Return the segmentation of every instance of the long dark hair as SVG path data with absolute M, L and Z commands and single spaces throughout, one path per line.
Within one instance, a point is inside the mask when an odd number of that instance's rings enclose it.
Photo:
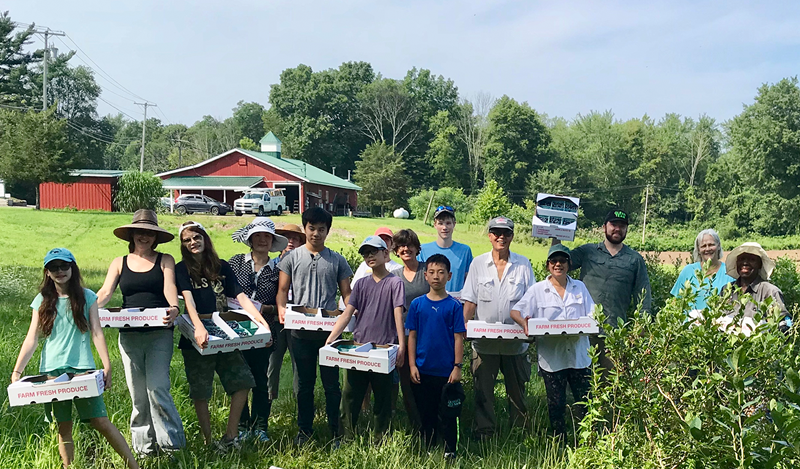
M 220 275 L 221 265 L 220 260 L 215 250 L 211 239 L 205 231 L 200 227 L 196 225 L 192 225 L 182 230 L 180 237 L 182 259 L 186 266 L 191 278 L 198 284 L 204 278 L 210 281 L 217 281 Z M 183 242 L 183 232 L 191 232 L 201 234 L 204 239 L 204 248 L 199 263 Z M 187 222 L 183 225 L 187 225 L 195 222 Z
M 38 310 L 40 331 L 44 337 L 51 335 L 57 312 L 57 306 L 59 295 L 54 282 L 50 277 L 46 268 L 45 268 L 42 282 L 40 286 L 40 290 L 43 300 Z M 67 285 L 67 290 L 74 323 L 77 328 L 83 333 L 89 331 L 89 325 L 84 313 L 86 301 L 81 274 L 76 262 L 69 262 L 72 272 L 71 277 Z

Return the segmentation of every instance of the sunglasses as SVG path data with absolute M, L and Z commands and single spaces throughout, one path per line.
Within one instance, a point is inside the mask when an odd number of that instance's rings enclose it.
M 71 264 L 67 263 L 60 263 L 58 264 L 49 264 L 46 268 L 49 272 L 53 273 L 60 272 L 66 272 L 70 270 L 71 268 Z
M 436 210 L 437 212 L 442 211 L 446 211 L 455 212 L 455 209 L 451 206 L 447 206 L 441 205 L 436 208 Z
M 500 237 L 502 236 L 509 237 L 513 236 L 513 231 L 505 229 L 502 229 L 498 230 L 490 230 L 489 233 L 496 237 Z
M 194 242 L 198 242 L 203 240 L 203 236 L 199 234 L 195 234 L 195 235 L 189 238 L 182 239 L 181 242 L 184 244 L 189 244 L 194 241 Z
M 565 257 L 555 257 L 548 259 L 548 263 L 553 264 L 551 265 L 560 264 L 565 265 L 569 263 L 569 259 Z

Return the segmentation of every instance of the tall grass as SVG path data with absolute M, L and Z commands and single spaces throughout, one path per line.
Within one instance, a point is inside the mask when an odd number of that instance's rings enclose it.
M 502 381 L 498 381 L 496 391 L 499 431 L 493 441 L 479 443 L 471 438 L 473 408 L 471 375 L 465 371 L 465 388 L 468 396 L 460 426 L 459 459 L 449 466 L 442 458 L 442 449 L 429 453 L 421 448 L 418 439 L 408 425 L 403 406 L 399 403 L 392 435 L 381 445 L 375 446 L 365 437 L 345 442 L 338 451 L 331 448 L 324 413 L 324 398 L 318 385 L 315 433 L 312 443 L 303 447 L 293 446 L 292 439 L 297 434 L 295 403 L 291 389 L 291 368 L 288 353 L 285 358 L 280 396 L 273 408 L 269 431 L 273 441 L 267 444 L 247 443 L 240 452 L 223 455 L 203 445 L 185 377 L 181 354 L 176 350 L 171 366 L 172 393 L 186 430 L 188 447 L 170 458 L 160 457 L 147 461 L 146 468 L 265 468 L 273 465 L 284 468 L 440 468 L 447 467 L 480 468 L 562 468 L 567 464 L 564 448 L 546 435 L 548 423 L 543 383 L 535 373 L 527 388 L 530 420 L 526 428 L 510 428 L 505 407 L 505 394 Z M 114 227 L 130 222 L 130 214 L 63 212 L 42 212 L 14 209 L 0 209 L 0 338 L 0 375 L 7 383 L 30 321 L 30 302 L 35 296 L 42 273 L 41 260 L 48 248 L 63 246 L 74 251 L 89 289 L 98 290 L 102 284 L 107 267 L 113 258 L 126 253 L 126 244 L 110 234 Z M 42 405 L 9 408 L 5 386 L 0 388 L 0 468 L 61 468 L 55 429 L 44 422 Z M 104 396 L 110 418 L 130 441 L 128 422 L 131 406 L 117 344 L 118 332 L 108 329 L 106 335 L 113 368 L 113 386 Z M 384 224 L 395 230 L 410 226 L 421 234 L 423 242 L 434 239 L 433 229 L 415 221 L 387 220 L 353 220 L 336 218 L 330 244 L 334 249 L 349 246 Z M 104 440 L 87 425 L 75 425 L 76 458 L 74 468 L 122 468 L 122 462 Z M 251 218 L 233 217 L 194 217 L 208 227 L 221 256 L 225 258 L 244 250 L 244 245 L 233 245 L 229 235 Z M 218 381 L 210 406 L 213 432 L 217 438 L 224 433 L 229 401 Z M 489 250 L 489 244 L 481 230 L 459 225 L 456 238 L 471 244 L 476 255 Z M 174 232 L 187 217 L 162 216 L 162 225 Z M 533 259 L 542 260 L 545 252 L 542 247 L 522 246 Z M 177 243 L 164 244 L 160 250 L 179 256 Z M 27 367 L 27 374 L 38 371 L 38 350 Z M 276 217 L 277 222 L 299 222 L 299 217 Z M 111 304 L 120 305 L 121 298 L 118 291 Z M 361 422 L 367 422 L 369 415 L 362 415 Z

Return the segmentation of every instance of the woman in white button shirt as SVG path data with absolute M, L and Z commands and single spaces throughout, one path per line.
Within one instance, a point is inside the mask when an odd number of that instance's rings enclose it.
M 552 430 L 558 436 L 566 437 L 565 415 L 566 411 L 566 388 L 569 383 L 575 402 L 584 401 L 590 388 L 590 374 L 589 340 L 587 335 L 549 335 L 536 338 L 537 345 L 539 372 L 544 381 L 547 395 L 548 409 Z M 544 318 L 550 320 L 574 319 L 585 316 L 592 316 L 594 302 L 583 282 L 571 278 L 567 275 L 570 265 L 570 250 L 566 247 L 559 244 L 551 247 L 548 254 L 547 267 L 550 274 L 546 279 L 537 283 L 529 289 L 511 312 L 511 317 L 527 331 L 527 318 Z M 583 417 L 584 407 L 576 405 L 574 414 L 576 423 Z

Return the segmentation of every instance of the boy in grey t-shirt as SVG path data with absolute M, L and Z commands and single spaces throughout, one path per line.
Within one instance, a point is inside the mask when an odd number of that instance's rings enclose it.
M 402 366 L 406 348 L 403 324 L 403 313 L 405 296 L 403 282 L 399 277 L 388 272 L 385 265 L 389 255 L 386 243 L 378 236 L 369 236 L 362 242 L 359 251 L 368 267 L 372 269 L 371 274 L 360 279 L 355 283 L 346 308 L 327 339 L 327 344 L 336 341 L 355 313 L 356 317 L 354 338 L 357 343 L 398 344 L 397 366 Z M 341 406 L 341 417 L 346 435 L 351 436 L 354 432 L 365 395 L 371 385 L 375 398 L 374 413 L 376 434 L 382 436 L 389 428 L 391 418 L 394 384 L 394 372 L 387 374 L 365 371 L 345 370 L 345 382 Z
M 280 274 L 277 301 L 280 323 L 284 322 L 289 290 L 292 289 L 293 303 L 312 308 L 336 309 L 337 287 L 346 303 L 351 293 L 349 280 L 353 273 L 344 257 L 324 245 L 332 223 L 332 215 L 317 206 L 302 213 L 302 222 L 306 237 L 306 244 L 288 253 L 279 263 Z M 316 382 L 319 350 L 325 343 L 327 332 L 292 330 L 289 339 L 298 382 L 297 399 L 298 412 L 297 419 L 299 432 L 294 442 L 299 445 L 309 440 L 313 432 L 314 404 L 314 387 Z M 320 375 L 325 393 L 328 424 L 335 439 L 339 435 L 339 408 L 341 397 L 338 369 L 329 367 L 320 367 Z

